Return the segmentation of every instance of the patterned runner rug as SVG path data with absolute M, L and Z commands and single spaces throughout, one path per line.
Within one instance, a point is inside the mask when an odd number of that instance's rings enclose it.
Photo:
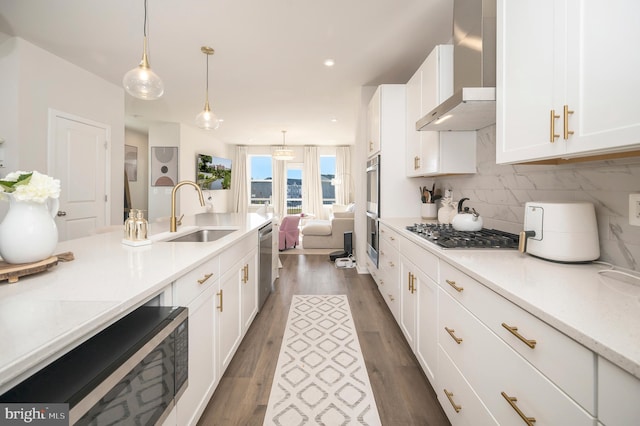
M 294 295 L 289 314 L 266 413 L 264 425 L 280 425 L 284 426 L 301 425 L 377 425 L 381 424 L 346 295 Z

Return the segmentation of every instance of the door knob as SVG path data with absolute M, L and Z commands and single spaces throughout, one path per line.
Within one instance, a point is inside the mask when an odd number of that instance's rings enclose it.
M 67 213 L 64 211 L 58 211 L 57 214 L 57 216 L 62 217 L 62 216 L 66 216 Z

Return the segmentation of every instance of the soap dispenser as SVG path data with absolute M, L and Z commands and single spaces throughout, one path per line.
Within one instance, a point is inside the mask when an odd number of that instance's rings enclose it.
M 148 223 L 145 218 L 142 210 L 137 210 L 135 222 L 135 237 L 134 239 L 139 241 L 147 239 Z
M 125 221 L 124 226 L 124 239 L 127 240 L 134 240 L 135 234 L 135 216 L 136 210 L 130 208 L 128 217 Z

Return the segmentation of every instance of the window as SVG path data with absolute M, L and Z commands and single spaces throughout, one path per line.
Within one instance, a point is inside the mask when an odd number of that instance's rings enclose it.
M 272 192 L 272 161 L 271 156 L 259 156 L 249 156 L 251 177 L 250 184 L 250 205 L 261 205 L 267 202 L 271 202 Z
M 335 203 L 335 186 L 331 184 L 335 177 L 336 167 L 336 158 L 335 154 L 330 156 L 320 156 L 320 167 L 322 190 L 323 205 L 330 205 Z
M 302 163 L 287 163 L 287 187 L 287 214 L 298 214 L 302 212 Z

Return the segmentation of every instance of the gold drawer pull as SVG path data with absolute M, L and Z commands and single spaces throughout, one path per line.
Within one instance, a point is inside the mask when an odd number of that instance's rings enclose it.
M 555 114 L 555 110 L 552 109 L 550 112 L 550 142 L 553 143 L 555 142 L 555 139 L 560 137 L 560 135 L 555 133 L 555 120 L 561 116 Z
M 384 285 L 384 280 L 382 279 L 381 278 L 379 286 L 380 285 Z
M 247 283 L 249 280 L 249 265 L 247 264 L 245 264 L 244 269 L 244 283 Z
M 205 282 L 214 275 L 212 274 L 214 273 L 204 274 L 203 278 L 197 280 L 197 281 L 199 284 L 203 284 Z
M 528 417 L 520 410 L 516 404 L 517 400 L 517 398 L 508 396 L 505 392 L 501 392 L 501 394 L 504 398 L 517 413 L 528 426 L 534 426 L 535 421 L 537 420 L 533 417 Z
M 519 332 L 518 334 L 518 328 L 514 326 L 514 327 L 510 326 L 505 323 L 502 323 L 502 326 L 506 329 L 516 337 L 532 349 L 534 349 L 536 345 L 536 340 L 532 340 L 524 338 Z
M 395 241 L 395 238 L 392 236 L 390 236 L 390 240 L 393 241 Z
M 391 267 L 395 267 L 395 265 L 391 260 L 389 263 L 390 268 Z
M 465 289 L 462 287 L 457 286 L 455 281 L 446 279 L 446 282 L 458 292 L 461 292 Z
M 452 406 L 456 412 L 457 413 L 461 411 L 462 407 L 454 402 L 453 397 L 453 393 L 448 391 L 445 389 L 444 388 L 444 392 Z
M 380 255 L 383 256 L 385 255 L 384 251 L 380 250 Z
M 216 294 L 219 298 L 219 306 L 216 308 L 221 312 L 223 312 L 223 290 L 221 289 L 219 293 L 216 293 Z
M 393 301 L 395 300 L 393 296 L 391 295 L 393 294 L 388 294 L 390 301 L 394 302 Z
M 449 329 L 448 327 L 444 327 L 445 329 L 449 334 L 456 342 L 458 344 L 462 344 L 460 343 L 464 340 L 462 338 L 458 338 L 455 334 L 454 335 L 455 331 L 454 329 Z
M 569 115 L 573 114 L 575 112 L 571 110 L 569 110 L 568 105 L 564 105 L 564 131 L 563 135 L 565 140 L 568 140 L 569 136 L 574 134 L 574 131 L 570 130 L 569 129 Z

